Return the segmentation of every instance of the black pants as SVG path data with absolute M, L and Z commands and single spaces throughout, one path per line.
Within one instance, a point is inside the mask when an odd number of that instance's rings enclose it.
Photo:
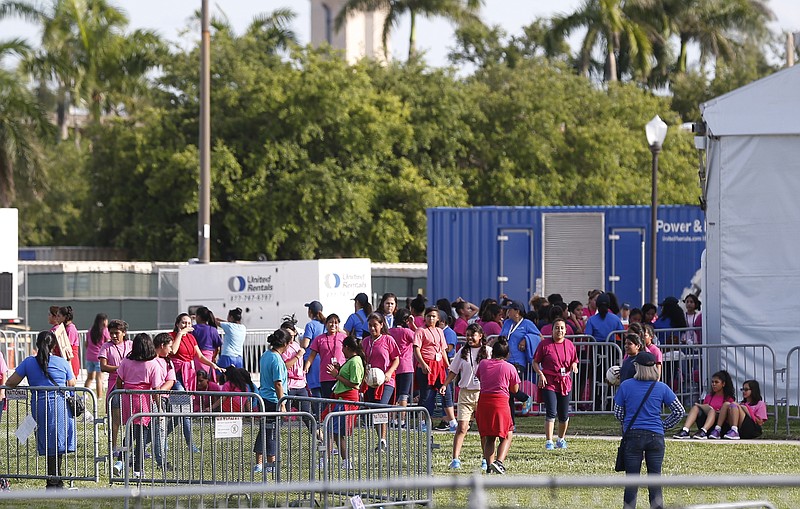
M 46 481 L 46 488 L 50 489 L 53 488 L 64 488 L 64 483 L 62 478 L 60 477 L 64 475 L 63 466 L 63 456 L 59 455 L 57 456 L 47 456 L 47 473 L 48 477 Z

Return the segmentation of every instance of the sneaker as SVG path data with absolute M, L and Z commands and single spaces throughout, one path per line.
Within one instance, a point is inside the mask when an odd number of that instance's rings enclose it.
M 449 425 L 449 431 L 450 433 L 454 433 L 457 431 L 458 427 L 458 422 L 456 421 L 452 421 Z
M 353 465 L 350 459 L 343 459 L 341 463 L 341 468 L 345 470 L 353 470 Z
M 255 464 L 252 470 L 253 473 L 261 473 L 263 472 L 263 468 L 262 464 Z
M 421 433 L 427 433 L 427 425 L 425 421 L 421 422 L 420 427 L 419 429 Z
M 555 443 L 555 447 L 558 449 L 567 449 L 568 446 L 566 440 L 562 438 L 559 438 Z
M 554 442 L 553 444 L 552 440 L 547 440 L 545 444 L 545 449 L 548 450 L 554 450 Z
M 674 439 L 686 439 L 690 438 L 690 433 L 686 430 L 682 429 L 681 431 L 676 434 L 672 435 Z
M 487 470 L 487 462 L 485 458 L 483 458 L 481 464 L 481 470 L 482 472 L 486 472 Z
M 706 440 L 708 437 L 707 433 L 701 429 L 701 430 L 696 433 L 692 436 L 693 439 L 704 440 Z
M 378 452 L 385 452 L 387 449 L 387 443 L 385 439 L 380 439 L 379 444 L 375 447 L 375 451 Z
M 459 469 L 462 467 L 460 459 L 454 458 L 451 462 L 449 466 L 450 469 Z
M 523 406 L 522 414 L 525 415 L 529 415 L 534 402 L 532 397 L 529 397 L 525 402 Z
M 118 461 L 115 461 L 112 468 L 113 472 L 113 475 L 118 477 L 122 476 L 123 471 L 124 467 L 124 463 L 122 461 L 116 460 Z
M 503 475 L 507 472 L 503 464 L 500 460 L 496 460 L 491 464 L 489 465 L 488 470 L 493 473 L 501 475 Z
M 720 431 L 716 429 L 714 429 L 707 435 L 709 439 L 719 440 L 720 438 Z
M 738 431 L 731 429 L 724 435 L 724 439 L 733 440 L 739 440 L 740 438 Z
M 436 431 L 449 431 L 450 427 L 449 423 L 445 422 L 446 421 L 442 421 L 433 429 Z
M 276 466 L 274 462 L 272 463 L 267 463 L 264 468 L 264 470 L 268 473 L 274 473 L 276 470 Z

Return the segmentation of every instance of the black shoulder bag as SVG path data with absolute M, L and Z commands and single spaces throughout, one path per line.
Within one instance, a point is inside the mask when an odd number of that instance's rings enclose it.
M 630 430 L 636 419 L 643 405 L 647 400 L 657 382 L 658 381 L 654 381 L 646 392 L 644 397 L 638 408 L 634 414 L 626 430 L 624 430 L 622 438 L 618 447 L 615 466 L 615 471 L 620 472 L 625 471 L 625 465 L 624 458 L 626 442 L 626 433 Z
M 64 393 L 64 398 L 65 396 L 67 410 L 72 418 L 80 416 L 86 411 L 85 402 L 84 398 L 71 391 L 58 391 Z M 58 388 L 58 385 L 46 369 L 44 373 L 51 382 Z

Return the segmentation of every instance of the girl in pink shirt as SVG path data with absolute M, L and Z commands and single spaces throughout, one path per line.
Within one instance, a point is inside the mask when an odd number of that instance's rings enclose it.
M 362 347 L 366 359 L 365 373 L 372 368 L 377 368 L 384 372 L 385 378 L 384 383 L 376 387 L 368 387 L 364 395 L 364 401 L 373 403 L 388 404 L 392 401 L 395 389 L 395 374 L 400 362 L 400 351 L 394 338 L 388 334 L 388 325 L 381 313 L 371 313 L 368 318 L 368 324 L 369 336 L 362 340 Z M 388 448 L 386 440 L 387 424 L 380 424 L 375 427 L 380 435 L 379 450 L 384 451 Z
M 490 339 L 499 335 L 502 329 L 503 311 L 499 305 L 495 303 L 492 303 L 487 305 L 483 312 L 479 321 L 477 322 L 482 328 L 486 337 Z
M 102 346 L 111 339 L 108 330 L 108 316 L 102 312 L 96 315 L 93 326 L 89 330 L 86 341 L 84 365 L 87 371 L 87 375 L 84 386 L 88 388 L 94 380 L 95 384 L 95 392 L 98 400 L 102 398 L 102 386 L 103 378 L 98 357 L 99 352 Z
M 107 403 L 116 385 L 118 368 L 121 362 L 131 351 L 132 343 L 127 340 L 127 323 L 122 320 L 110 320 L 108 327 L 111 341 L 104 344 L 99 351 L 98 356 L 102 372 L 109 373 L 108 378 Z M 112 444 L 114 454 L 118 454 L 117 443 L 117 438 L 122 416 L 120 412 L 121 405 L 119 395 L 110 399 Z
M 436 392 L 442 385 L 447 375 L 447 369 L 449 365 L 447 354 L 447 346 L 443 331 L 438 325 L 440 318 L 440 311 L 435 307 L 427 307 L 424 314 L 425 326 L 416 330 L 414 340 L 414 354 L 417 362 L 416 377 L 417 386 L 420 392 L 419 403 L 428 410 L 429 415 L 433 415 Z
M 719 412 L 717 431 L 723 434 L 722 438 L 732 440 L 759 438 L 763 432 L 762 427 L 768 418 L 766 405 L 762 398 L 759 383 L 754 380 L 746 380 L 742 387 L 743 398 L 740 404 L 732 402 L 725 402 Z
M 735 402 L 735 394 L 732 379 L 726 370 L 715 372 L 711 379 L 711 393 L 707 394 L 701 402 L 695 403 L 689 412 L 683 429 L 673 437 L 679 439 L 689 438 L 689 430 L 695 422 L 704 422 L 703 426 L 691 438 L 703 440 L 709 438 L 709 431 L 716 421 L 717 414 L 726 402 Z M 716 438 L 719 438 L 719 430 L 715 429 L 713 430 L 717 434 Z
M 492 357 L 480 362 L 477 368 L 476 376 L 480 382 L 480 394 L 477 407 L 476 420 L 481 438 L 484 459 L 487 464 L 487 473 L 504 474 L 506 470 L 503 463 L 509 451 L 513 434 L 513 424 L 509 402 L 510 394 L 515 393 L 519 390 L 520 379 L 515 367 L 506 360 L 509 354 L 509 348 L 507 340 L 501 336 L 492 347 Z M 499 438 L 499 444 L 496 448 L 496 442 Z
M 329 364 L 343 365 L 346 361 L 342 348 L 343 339 L 348 336 L 339 330 L 340 320 L 339 316 L 334 313 L 327 317 L 325 322 L 326 332 L 314 338 L 309 346 L 311 352 L 306 360 L 304 364 L 304 371 L 307 373 L 317 355 L 321 358 L 319 375 L 322 397 L 331 399 L 333 390 L 337 380 L 324 368 Z
M 414 367 L 414 349 L 413 344 L 415 332 L 410 328 L 413 318 L 409 310 L 405 309 L 401 309 L 396 312 L 395 319 L 395 327 L 389 329 L 389 334 L 394 338 L 399 350 L 399 361 L 397 369 L 395 373 L 395 390 L 396 400 L 399 405 L 404 407 L 407 406 L 412 394 L 413 389 Z

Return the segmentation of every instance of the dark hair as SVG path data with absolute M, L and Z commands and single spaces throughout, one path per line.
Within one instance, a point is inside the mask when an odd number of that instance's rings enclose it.
M 641 309 L 637 308 L 633 308 L 630 310 L 629 317 L 629 323 L 633 317 L 638 316 L 641 321 L 643 318 L 643 313 Z M 637 322 L 632 322 L 635 323 Z
M 556 318 L 563 318 L 564 309 L 563 308 L 563 303 L 558 304 L 550 306 L 549 315 L 549 319 L 550 323 L 555 323 Z
M 199 380 L 203 380 L 208 381 L 209 379 L 209 373 L 203 369 L 197 369 L 196 372 L 196 379 Z
M 287 345 L 292 339 L 288 332 L 282 328 L 279 328 L 267 337 L 267 342 L 273 350 Z
M 294 330 L 296 333 L 296 327 L 297 321 L 295 320 L 286 320 L 281 323 L 280 329 L 289 330 Z
M 395 314 L 395 319 L 394 323 L 395 327 L 404 327 L 408 328 L 408 319 L 412 316 L 410 310 L 403 308 L 397 310 Z
M 163 332 L 156 335 L 153 339 L 153 344 L 156 349 L 162 346 L 167 344 L 173 340 L 172 336 L 168 333 L 163 333 Z
M 335 313 L 330 313 L 325 319 L 324 325 L 327 325 L 328 321 L 335 319 L 341 323 L 341 320 L 339 316 Z M 327 329 L 326 332 L 327 334 Z
M 57 315 L 59 310 L 59 306 L 49 306 L 49 314 L 53 316 L 55 316 Z
M 748 402 L 747 398 L 743 398 L 742 402 L 752 404 L 756 403 L 762 400 L 762 397 L 759 383 L 755 380 L 745 380 L 742 385 L 747 384 L 750 386 L 750 399 Z
M 486 312 L 486 308 L 490 305 L 494 304 L 499 306 L 496 299 L 490 298 L 486 298 L 481 301 L 479 308 L 479 315 L 483 321 L 484 312 L 485 313 Z
M 643 332 L 642 336 L 643 343 L 647 343 L 646 342 L 645 334 L 651 336 L 651 342 L 655 342 L 657 338 L 654 327 L 648 323 L 642 323 Z
M 58 312 L 60 314 L 65 317 L 65 321 L 68 322 L 72 322 L 74 318 L 73 315 L 73 308 L 70 306 L 66 306 L 62 307 L 59 307 Z
M 145 333 L 139 333 L 134 337 L 131 352 L 125 357 L 134 361 L 149 361 L 157 357 L 153 340 L 149 334 Z
M 650 311 L 657 311 L 657 307 L 654 304 L 650 303 L 644 303 L 641 309 L 642 311 L 643 317 Z
M 440 312 L 439 315 L 440 321 L 445 323 L 448 326 L 452 326 L 454 319 L 452 313 L 452 306 L 449 300 L 445 299 L 438 299 L 436 306 Z
M 352 350 L 353 350 L 355 354 L 359 356 L 366 367 L 366 362 L 365 355 L 364 351 L 359 341 L 353 336 L 347 336 L 342 343 L 342 348 L 347 347 Z
M 94 345 L 98 345 L 102 342 L 103 336 L 104 321 L 109 317 L 104 313 L 98 313 L 95 318 L 92 326 L 89 331 L 88 335 L 90 339 Z
M 501 336 L 495 342 L 492 347 L 492 359 L 504 359 L 508 358 L 509 352 L 509 348 L 508 341 L 505 337 Z
M 558 322 L 562 322 L 566 325 L 565 326 L 567 325 L 567 321 L 560 315 L 553 318 L 551 323 L 554 327 L 557 321 Z M 553 306 L 557 308 L 559 307 L 557 306 Z
M 354 300 L 361 308 L 367 316 L 371 314 L 373 310 L 371 303 L 367 299 L 363 304 L 358 300 Z
M 384 305 L 387 300 L 391 298 L 395 299 L 396 311 L 399 306 L 397 297 L 394 293 L 388 292 L 383 294 L 380 301 L 378 306 L 377 311 L 384 313 Z
M 701 302 L 696 294 L 689 294 L 684 298 L 684 302 L 688 299 L 692 299 L 695 303 L 695 310 L 696 312 L 701 310 Z
M 225 379 L 243 392 L 255 392 L 250 374 L 248 370 L 231 365 L 225 371 Z
M 581 301 L 576 300 L 572 301 L 568 304 L 568 310 L 570 313 L 574 313 L 578 306 L 579 306 L 583 307 L 584 305 Z
M 624 334 L 623 339 L 623 345 L 629 341 L 635 344 L 641 352 L 645 348 L 644 343 L 642 339 L 639 334 L 633 332 L 629 332 Z
M 684 311 L 679 305 L 676 298 L 674 303 L 670 300 L 663 306 L 661 316 L 669 319 L 671 328 L 683 328 L 687 327 Z
M 731 398 L 735 400 L 735 389 L 733 386 L 733 382 L 731 378 L 729 373 L 725 370 L 721 370 L 716 372 L 712 375 L 712 379 L 716 378 L 720 379 L 723 383 L 723 394 L 726 399 Z
M 597 309 L 597 313 L 601 316 L 599 317 L 604 320 L 610 310 L 610 297 L 606 293 L 601 293 L 596 298 L 595 302 Z
M 36 361 L 43 373 L 49 377 L 47 371 L 52 350 L 58 343 L 57 339 L 54 333 L 50 331 L 42 331 L 37 335 L 36 344 L 37 350 L 36 357 Z
M 480 324 L 476 323 L 473 323 L 468 325 L 465 332 L 465 336 L 469 337 L 476 332 L 481 335 L 480 345 L 480 349 L 475 361 L 479 362 L 484 359 L 488 358 L 488 353 L 485 347 L 487 342 L 484 330 Z M 467 360 L 470 353 L 470 348 L 468 342 L 463 348 L 462 346 L 460 353 L 462 360 Z
M 490 322 L 494 320 L 498 313 L 502 312 L 502 308 L 496 303 L 491 303 L 486 305 L 480 315 L 481 321 L 486 322 Z
M 427 299 L 421 294 L 419 294 L 409 302 L 409 307 L 412 313 L 422 314 L 425 310 L 425 304 Z
M 230 321 L 237 323 L 241 322 L 243 312 L 241 308 L 237 307 L 236 308 L 230 309 L 228 313 L 228 317 L 231 319 Z
M 200 306 L 195 312 L 196 318 L 200 320 L 203 323 L 216 327 L 217 323 L 216 317 L 212 311 L 208 308 L 204 306 Z
M 616 315 L 619 315 L 620 307 L 618 299 L 616 295 L 612 292 L 606 292 L 609 298 L 609 310 Z
M 430 312 L 435 311 L 437 312 L 437 325 L 436 323 L 437 327 L 440 320 L 441 322 L 441 311 L 436 307 L 431 306 L 424 309 L 424 315 L 428 315 Z
M 373 320 L 379 321 L 381 325 L 381 334 L 388 334 L 388 330 L 389 328 L 384 315 L 380 312 L 374 312 L 367 316 L 367 323 Z
M 628 327 L 628 331 L 635 334 L 639 336 L 640 340 L 644 339 L 645 324 L 634 322 L 635 323 L 630 323 Z
M 192 318 L 190 317 L 192 316 L 187 313 L 182 313 L 178 314 L 175 320 L 175 322 L 173 332 L 176 333 L 180 330 L 178 326 L 183 317 L 187 317 Z
M 120 319 L 113 319 L 109 322 L 108 329 L 111 330 L 116 330 L 121 331 L 127 333 L 128 329 L 128 324 L 124 321 Z

